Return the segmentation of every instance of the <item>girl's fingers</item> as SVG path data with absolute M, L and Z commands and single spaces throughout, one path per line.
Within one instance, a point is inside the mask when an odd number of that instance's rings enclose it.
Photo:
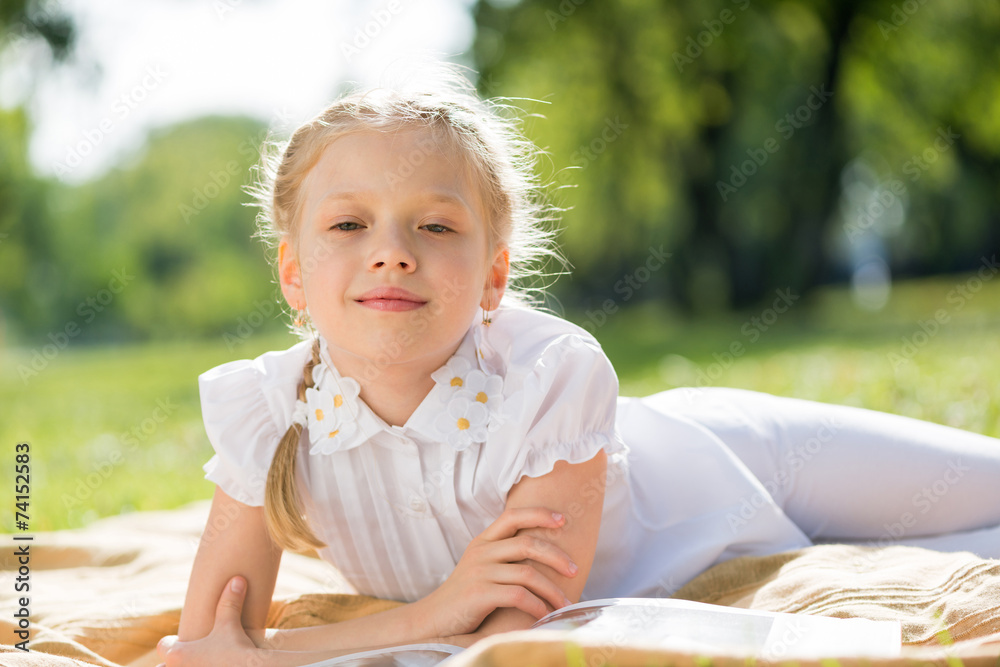
M 488 554 L 490 560 L 506 563 L 511 563 L 528 559 L 547 565 L 564 576 L 569 577 L 576 576 L 578 569 L 570 555 L 554 544 L 546 540 L 528 535 L 522 535 L 495 542 L 484 547 L 484 553 Z
M 499 566 L 492 580 L 499 584 L 519 586 L 538 599 L 547 602 L 554 609 L 559 609 L 571 603 L 560 588 L 547 577 L 528 563 L 516 564 L 512 563 Z M 546 609 L 545 614 L 550 610 Z
M 496 598 L 490 603 L 502 607 L 511 607 L 519 609 L 531 615 L 537 620 L 547 615 L 549 611 L 542 600 L 521 586 L 511 585 L 500 585 Z
M 537 527 L 555 528 L 563 525 L 565 521 L 563 517 L 546 508 L 507 508 L 502 513 L 479 537 L 488 541 L 494 541 L 512 537 L 521 529 Z

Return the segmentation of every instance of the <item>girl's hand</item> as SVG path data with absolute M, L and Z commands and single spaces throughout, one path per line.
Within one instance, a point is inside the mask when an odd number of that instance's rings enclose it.
M 257 648 L 242 626 L 241 620 L 242 608 L 246 593 L 246 581 L 241 577 L 234 577 L 224 588 L 217 606 L 213 628 L 209 635 L 199 640 L 182 642 L 175 636 L 168 636 L 161 639 L 157 647 L 157 654 L 164 661 L 159 667 L 191 667 L 244 664 L 255 654 Z
M 538 561 L 569 577 L 575 576 L 577 569 L 567 553 L 550 542 L 530 535 L 517 535 L 518 530 L 539 527 L 555 529 L 564 525 L 565 518 L 544 508 L 507 508 L 500 517 L 470 543 L 447 580 L 432 593 L 413 604 L 416 616 L 422 625 L 424 636 L 443 637 L 473 633 L 487 616 L 497 608 L 508 607 L 519 609 L 537 618 L 571 603 L 559 587 L 529 563 L 518 563 L 526 559 Z

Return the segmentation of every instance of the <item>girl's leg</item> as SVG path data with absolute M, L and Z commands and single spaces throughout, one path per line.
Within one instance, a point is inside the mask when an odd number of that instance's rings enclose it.
M 730 388 L 677 389 L 670 391 L 669 407 L 712 430 L 755 474 L 784 512 L 811 538 L 817 541 L 848 541 L 879 545 L 914 544 L 942 550 L 972 550 L 984 556 L 1000 558 L 1000 439 L 911 418 L 854 407 L 822 403 Z

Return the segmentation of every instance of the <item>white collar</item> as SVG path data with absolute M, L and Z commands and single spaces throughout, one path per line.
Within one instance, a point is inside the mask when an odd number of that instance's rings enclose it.
M 307 389 L 305 402 L 297 401 L 293 420 L 308 427 L 311 455 L 346 451 L 364 444 L 379 432 L 388 431 L 398 434 L 411 431 L 430 441 L 446 442 L 459 451 L 486 440 L 487 433 L 496 429 L 503 422 L 502 411 L 504 362 L 490 344 L 487 328 L 480 324 L 481 311 L 466 333 L 456 351 L 447 363 L 430 375 L 436 383 L 403 426 L 390 426 L 359 398 L 360 386 L 355 379 L 341 375 L 330 359 L 327 343 L 320 335 L 320 363 L 313 368 L 314 388 Z M 500 314 L 499 310 L 492 315 L 496 320 Z

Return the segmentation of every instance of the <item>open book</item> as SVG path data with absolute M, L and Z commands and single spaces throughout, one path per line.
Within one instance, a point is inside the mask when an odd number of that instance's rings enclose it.
M 599 643 L 603 641 L 620 645 L 668 649 L 712 655 L 725 654 L 774 660 L 831 657 L 892 657 L 900 655 L 901 631 L 899 622 L 849 619 L 750 610 L 681 600 L 652 598 L 614 598 L 582 602 L 554 611 L 538 621 L 530 629 L 568 630 L 568 637 Z M 308 667 L 447 667 L 449 657 L 466 649 L 444 644 L 412 644 L 348 655 L 315 663 Z

